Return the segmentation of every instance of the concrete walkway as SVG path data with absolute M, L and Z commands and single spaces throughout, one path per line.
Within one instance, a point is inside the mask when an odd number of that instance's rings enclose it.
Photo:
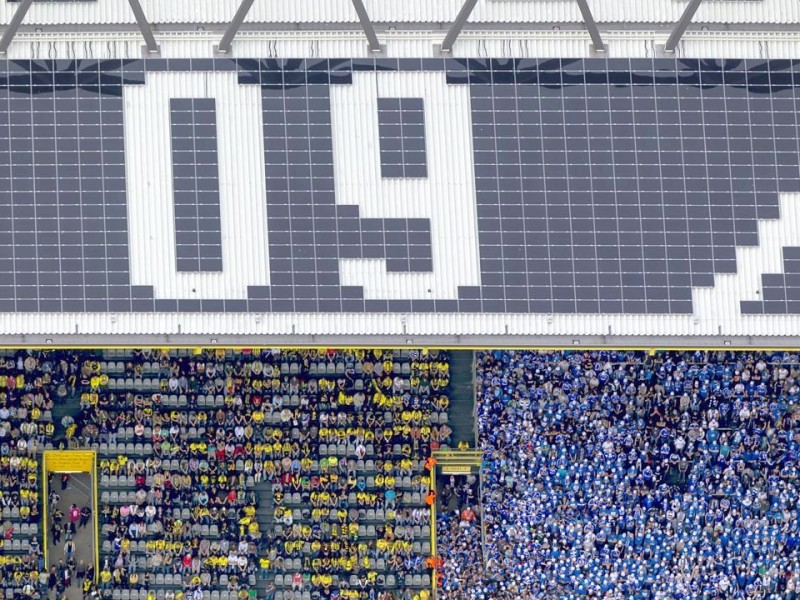
M 75 544 L 74 560 L 76 565 L 81 561 L 87 566 L 94 563 L 95 557 L 93 521 L 95 508 L 93 504 L 93 497 L 90 474 L 86 473 L 71 474 L 66 490 L 61 490 L 61 474 L 53 473 L 48 485 L 50 492 L 55 491 L 60 497 L 55 507 L 49 508 L 48 539 L 48 568 L 54 565 L 58 567 L 58 575 L 61 580 L 63 568 L 58 565 L 67 565 L 67 558 L 65 549 L 67 525 L 70 521 L 69 512 L 73 504 L 79 508 L 88 507 L 92 510 L 92 514 L 87 525 L 83 527 L 77 527 L 73 540 Z M 72 574 L 71 586 L 66 591 L 69 600 L 82 600 L 83 596 L 82 587 L 82 580 L 77 579 L 74 568 Z M 52 517 L 53 511 L 57 507 L 64 515 L 60 522 L 64 529 L 59 542 L 54 543 L 52 532 L 53 521 Z

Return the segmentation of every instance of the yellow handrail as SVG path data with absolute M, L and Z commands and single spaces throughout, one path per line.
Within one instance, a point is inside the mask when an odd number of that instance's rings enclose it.
M 43 551 L 45 562 L 45 568 L 49 568 L 49 561 L 48 524 L 49 502 L 48 475 L 45 458 L 43 452 L 41 455 L 41 461 L 43 488 L 43 494 L 44 500 L 42 514 L 42 522 L 41 526 L 43 530 Z
M 430 529 L 431 543 L 431 555 L 434 560 L 432 568 L 431 584 L 432 590 L 432 596 L 433 600 L 438 599 L 438 576 L 435 562 L 437 557 L 436 540 L 437 521 L 436 512 L 436 497 L 431 504 L 431 525 Z M 436 467 L 434 463 L 430 471 L 430 490 L 436 492 Z
M 100 553 L 100 541 L 99 518 L 100 507 L 99 504 L 99 480 L 97 470 L 97 454 L 93 452 L 92 471 L 92 480 L 94 496 L 94 503 L 92 515 L 94 526 L 95 567 L 94 572 L 94 584 L 98 584 L 99 575 L 101 568 L 99 559 Z

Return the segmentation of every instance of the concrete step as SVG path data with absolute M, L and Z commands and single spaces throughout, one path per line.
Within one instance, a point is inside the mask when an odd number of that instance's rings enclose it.
M 451 446 L 456 447 L 458 443 L 464 441 L 473 446 L 475 442 L 475 430 L 474 407 L 475 398 L 474 385 L 474 353 L 470 351 L 450 351 L 450 383 L 448 387 L 448 394 L 450 399 L 449 424 L 453 432 Z
M 53 422 L 55 426 L 54 435 L 56 446 L 59 440 L 65 439 L 65 430 L 61 423 L 64 416 L 69 415 L 75 419 L 80 412 L 80 390 L 77 390 L 75 394 L 69 397 L 62 399 L 54 405 L 52 410 Z
M 268 481 L 262 481 L 251 487 L 258 495 L 260 501 L 255 513 L 255 517 L 261 531 L 266 532 L 274 530 L 274 497 L 272 484 Z M 257 577 L 257 583 L 258 597 L 264 597 L 267 586 L 275 577 L 271 574 L 267 579 L 261 578 L 259 573 Z

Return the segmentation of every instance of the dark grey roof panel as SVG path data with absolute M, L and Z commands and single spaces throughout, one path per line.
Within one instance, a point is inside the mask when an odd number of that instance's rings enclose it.
M 779 218 L 779 193 L 800 191 L 797 65 L 789 61 L 638 60 L 568 59 L 502 61 L 446 59 L 433 61 L 359 60 L 148 59 L 144 60 L 0 61 L 0 205 L 6 216 L 0 225 L 0 311 L 421 311 L 687 314 L 692 311 L 692 287 L 712 286 L 715 274 L 736 273 L 735 247 L 758 245 L 758 220 Z M 144 84 L 148 71 L 237 70 L 240 84 L 261 86 L 271 286 L 251 287 L 246 298 L 226 300 L 180 299 L 155 300 L 152 287 L 130 285 L 122 86 Z M 443 70 L 450 85 L 469 85 L 481 285 L 461 288 L 458 299 L 365 300 L 363 289 L 341 286 L 340 259 L 381 259 L 389 272 L 424 273 L 434 271 L 432 225 L 427 219 L 364 218 L 357 206 L 338 205 L 334 183 L 330 85 L 351 85 L 354 70 Z M 178 270 L 222 270 L 218 161 L 215 108 L 211 99 L 173 98 L 172 147 Z M 427 150 L 423 101 L 419 98 L 378 98 L 380 163 L 384 177 L 427 177 Z M 743 313 L 792 313 L 800 304 L 800 249 L 786 248 L 784 274 L 764 277 L 762 299 L 742 303 Z

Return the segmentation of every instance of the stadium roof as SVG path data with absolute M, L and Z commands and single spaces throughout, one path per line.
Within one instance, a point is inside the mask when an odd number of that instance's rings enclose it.
M 516 23 L 532 30 L 549 23 L 583 23 L 583 17 L 577 0 L 478 0 L 470 16 L 470 22 L 478 24 L 499 24 Z M 299 28 L 306 24 L 335 28 L 344 23 L 357 24 L 359 20 L 351 0 L 296 0 L 292 2 L 273 0 L 254 0 L 244 22 L 256 24 L 287 23 Z M 34 0 L 30 21 L 39 24 L 110 24 L 135 23 L 128 0 Z M 796 25 L 800 19 L 798 4 L 790 0 L 704 0 L 698 8 L 696 22 L 730 24 L 754 24 L 759 23 Z M 145 12 L 153 24 L 229 24 L 243 0 L 140 0 Z M 465 0 L 362 0 L 373 22 L 387 24 L 400 23 L 447 24 L 453 22 L 463 5 Z M 670 24 L 679 20 L 689 0 L 587 0 L 596 21 L 603 23 L 621 23 Z M 8 21 L 18 2 L 4 2 L 3 17 Z
M 354 1 L 101 0 L 77 2 L 2 2 L 0 20 L 20 22 L 18 31 L 3 38 L 9 62 L 0 62 L 0 126 L 10 143 L 0 150 L 0 205 L 9 212 L 0 252 L 0 334 L 11 343 L 253 343 L 497 345 L 792 346 L 800 333 L 800 159 L 795 86 L 800 52 L 800 3 L 781 0 L 603 1 L 594 0 Z
M 137 56 L 139 48 L 134 44 L 127 48 L 125 33 L 153 30 L 167 56 L 202 55 L 214 50 L 225 34 L 239 33 L 232 54 L 245 57 L 268 39 L 274 56 L 314 56 L 316 51 L 336 55 L 360 56 L 367 51 L 363 33 L 371 36 L 371 50 L 376 50 L 372 30 L 388 56 L 426 56 L 439 49 L 449 33 L 456 41 L 451 52 L 464 56 L 583 56 L 595 51 L 587 43 L 596 26 L 606 51 L 613 56 L 639 56 L 665 45 L 670 34 L 689 28 L 689 44 L 676 47 L 678 54 L 716 56 L 732 54 L 752 56 L 769 40 L 791 42 L 800 24 L 800 4 L 792 0 L 446 0 L 431 2 L 423 0 L 297 0 L 290 2 L 267 0 L 7 0 L 0 4 L 0 22 L 11 23 L 20 6 L 24 10 L 18 32 L 31 48 L 11 48 L 10 56 L 36 55 L 38 39 L 50 42 L 49 57 L 61 56 L 58 40 L 88 42 L 94 38 L 113 45 L 107 52 L 120 56 Z M 784 55 L 789 51 L 772 47 L 772 52 Z M 74 55 L 84 54 L 79 47 L 71 49 Z M 734 41 L 732 48 L 723 44 Z

